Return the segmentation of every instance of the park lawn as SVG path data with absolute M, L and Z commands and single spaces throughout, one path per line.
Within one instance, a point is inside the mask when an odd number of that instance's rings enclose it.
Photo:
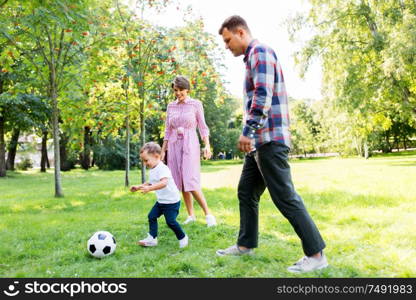
M 189 248 L 179 249 L 177 240 L 161 218 L 159 224 L 159 246 L 152 248 L 143 248 L 136 246 L 136 241 L 145 236 L 148 227 L 147 214 L 154 202 L 154 195 L 131 194 L 124 187 L 124 171 L 74 170 L 63 174 L 64 198 L 54 198 L 53 171 L 43 174 L 36 170 L 10 173 L 8 177 L 0 180 L 0 277 L 416 277 L 416 237 L 414 233 L 416 212 L 416 152 L 406 152 L 399 155 L 376 156 L 368 160 L 357 158 L 342 158 L 299 160 L 291 162 L 295 186 L 305 202 L 327 243 L 326 253 L 331 267 L 324 270 L 307 274 L 295 275 L 287 272 L 286 267 L 302 256 L 300 243 L 289 224 L 277 211 L 267 192 L 263 195 L 260 205 L 260 226 L 259 247 L 253 257 L 216 257 L 215 250 L 226 247 L 235 242 L 239 223 L 236 189 L 229 188 L 205 189 L 205 194 L 219 222 L 216 228 L 206 228 L 200 208 L 196 209 L 198 222 L 183 227 L 190 238 Z M 117 241 L 117 250 L 112 256 L 99 260 L 88 255 L 86 248 L 87 239 L 97 230 L 107 230 L 114 234 Z M 204 164 L 203 172 L 214 172 L 227 168 L 240 167 L 234 162 L 217 162 Z M 139 172 L 133 171 L 131 177 L 132 182 L 138 182 Z M 182 204 L 179 220 L 185 220 L 185 208 Z M 239 176 L 238 172 L 231 172 L 229 176 Z

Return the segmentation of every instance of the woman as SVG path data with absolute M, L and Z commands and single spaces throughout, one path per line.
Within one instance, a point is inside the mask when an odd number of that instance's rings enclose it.
M 211 158 L 211 153 L 209 139 L 209 130 L 205 122 L 202 103 L 188 96 L 190 85 L 188 79 L 183 76 L 177 76 L 173 81 L 172 86 L 177 100 L 170 103 L 167 108 L 167 114 L 165 126 L 165 135 L 162 150 L 162 161 L 168 150 L 168 156 L 167 163 L 172 173 L 175 182 L 178 188 L 182 193 L 188 213 L 188 217 L 184 223 L 187 224 L 196 221 L 193 205 L 193 198 L 195 198 L 203 210 L 206 217 L 207 226 L 215 226 L 216 222 L 215 218 L 210 212 L 206 201 L 201 189 L 200 182 L 200 146 L 198 137 L 196 131 L 197 126 L 204 144 L 203 154 L 206 159 Z

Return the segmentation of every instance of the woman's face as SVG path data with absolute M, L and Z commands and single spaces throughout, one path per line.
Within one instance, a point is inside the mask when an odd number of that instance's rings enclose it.
M 181 89 L 176 86 L 175 85 L 173 89 L 175 94 L 175 95 L 178 101 L 182 102 L 187 98 L 188 94 L 188 90 L 186 89 Z

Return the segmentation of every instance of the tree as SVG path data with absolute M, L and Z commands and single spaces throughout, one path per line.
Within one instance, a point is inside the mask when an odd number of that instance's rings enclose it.
M 15 95 L 8 93 L 2 93 L 0 96 L 0 149 L 5 149 L 4 133 L 8 131 L 12 131 L 12 137 L 11 144 L 9 147 L 9 169 L 14 170 L 14 157 L 16 152 L 17 142 L 20 131 L 24 131 L 37 126 L 45 121 L 46 117 L 47 108 L 44 101 L 41 97 L 31 94 L 19 94 Z M 5 153 L 2 151 L 0 159 L 2 162 L 0 165 L 0 177 L 4 177 L 6 173 Z
M 96 33 L 100 28 L 95 27 L 93 12 L 98 13 L 102 7 L 91 1 L 46 1 L 38 0 L 24 3 L 19 5 L 19 13 L 10 18 L 10 23 L 19 24 L 13 28 L 10 26 L 2 31 L 3 36 L 8 40 L 33 67 L 38 78 L 46 88 L 44 94 L 50 99 L 52 108 L 52 122 L 54 146 L 55 176 L 55 197 L 63 197 L 60 171 L 59 120 L 59 112 L 58 99 L 60 94 L 70 85 L 78 71 L 77 65 L 82 58 L 82 54 L 93 42 L 92 32 Z M 14 31 L 19 31 L 23 37 L 17 41 L 13 36 Z M 95 6 L 95 11 L 89 8 Z
M 166 85 L 166 74 L 171 73 L 175 70 L 175 62 L 172 58 L 170 45 L 164 28 L 153 25 L 147 22 L 143 18 L 144 10 L 149 6 L 157 10 L 166 6 L 168 1 L 136 1 L 134 6 L 128 8 L 124 7 L 117 1 L 117 10 L 122 26 L 121 35 L 125 41 L 124 48 L 125 61 L 124 59 L 125 81 L 124 87 L 126 87 L 125 98 L 126 112 L 125 116 L 126 132 L 126 176 L 125 185 L 128 186 L 128 166 L 130 135 L 130 111 L 136 107 L 139 113 L 139 121 L 140 141 L 142 146 L 146 140 L 146 120 L 148 113 L 148 108 L 147 104 L 151 98 L 152 91 L 157 90 L 160 85 Z M 130 104 L 128 97 L 127 89 L 129 82 L 133 85 L 135 92 L 136 102 Z M 145 175 L 146 173 L 145 166 L 142 164 L 141 171 L 142 182 L 146 181 Z M 140 18 L 136 13 L 140 12 Z
M 293 39 L 307 27 L 313 28 L 314 35 L 298 53 L 296 57 L 297 62 L 303 67 L 303 72 L 307 69 L 313 58 L 318 57 L 322 60 L 324 76 L 323 80 L 324 94 L 326 101 L 332 101 L 346 112 L 357 142 L 357 149 L 369 149 L 374 130 L 388 130 L 393 123 L 392 116 L 399 115 L 414 127 L 414 118 L 416 114 L 415 73 L 414 60 L 416 56 L 416 34 L 414 25 L 416 16 L 415 1 L 375 1 L 371 0 L 349 1 L 319 1 L 311 0 L 312 8 L 307 16 L 301 16 L 291 22 L 291 31 Z M 366 151 L 358 150 L 366 156 Z

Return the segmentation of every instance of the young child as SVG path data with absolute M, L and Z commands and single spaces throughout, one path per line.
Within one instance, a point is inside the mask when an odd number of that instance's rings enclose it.
M 155 204 L 148 215 L 149 225 L 149 232 L 146 238 L 138 242 L 139 245 L 146 247 L 157 246 L 158 224 L 157 219 L 163 214 L 167 224 L 174 232 L 179 242 L 179 247 L 184 249 L 188 244 L 188 237 L 184 232 L 176 219 L 179 213 L 180 203 L 180 195 L 173 178 L 170 170 L 161 160 L 161 148 L 157 143 L 149 142 L 144 145 L 140 151 L 140 157 L 145 166 L 150 169 L 149 174 L 149 182 L 138 186 L 132 186 L 130 190 L 131 192 L 135 192 L 139 190 L 143 193 L 147 193 L 151 191 L 156 191 L 157 200 Z

